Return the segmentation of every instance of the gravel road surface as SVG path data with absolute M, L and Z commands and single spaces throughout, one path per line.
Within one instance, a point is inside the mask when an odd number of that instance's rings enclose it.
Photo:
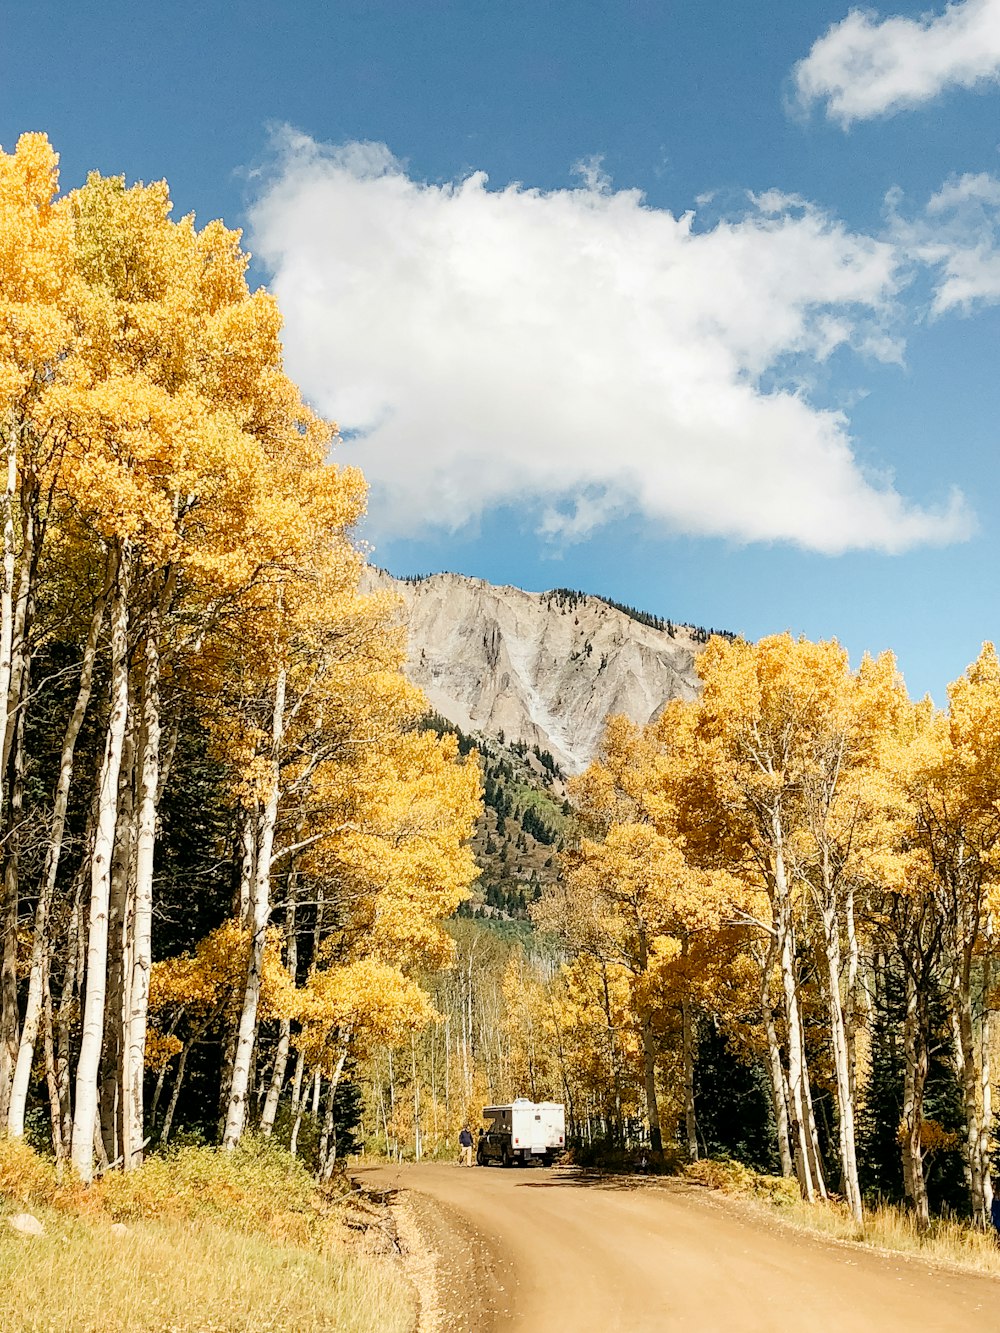
M 568 1168 L 463 1169 L 447 1163 L 362 1168 L 355 1173 L 365 1188 L 400 1192 L 428 1247 L 437 1254 L 437 1327 L 445 1333 L 487 1333 L 514 1328 L 524 1333 L 638 1333 L 666 1330 L 703 1333 L 1000 1333 L 1000 1282 L 845 1245 L 831 1244 L 784 1226 L 742 1203 L 683 1182 L 602 1178 Z

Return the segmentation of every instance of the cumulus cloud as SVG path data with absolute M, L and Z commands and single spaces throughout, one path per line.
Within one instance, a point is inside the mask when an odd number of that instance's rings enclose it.
M 906 230 L 906 244 L 921 261 L 937 270 L 932 313 L 941 314 L 955 310 L 966 313 L 979 306 L 1000 303 L 1000 179 L 984 173 L 963 175 L 949 182 L 929 200 L 924 217 Z
M 499 505 L 535 508 L 541 531 L 564 540 L 579 539 L 614 517 L 639 514 L 673 532 L 792 543 L 827 553 L 865 547 L 891 552 L 967 536 L 972 523 L 961 496 L 954 492 L 939 509 L 922 508 L 858 466 L 844 415 L 812 405 L 795 375 L 845 345 L 898 356 L 896 343 L 881 331 L 898 290 L 897 257 L 893 244 L 854 232 L 798 199 L 770 193 L 748 203 L 745 215 L 700 230 L 695 218 L 650 207 L 637 190 L 614 190 L 597 163 L 585 164 L 578 188 L 543 191 L 516 184 L 492 190 L 482 172 L 455 183 L 431 184 L 412 179 L 384 145 L 356 144 L 327 149 L 289 132 L 251 214 L 253 249 L 269 269 L 286 319 L 287 365 L 312 401 L 351 434 L 350 450 L 373 484 L 372 519 L 377 536 L 412 534 L 433 527 L 457 528 Z
M 1000 0 L 961 0 L 939 13 L 913 19 L 896 16 L 882 19 L 872 11 L 854 10 L 817 40 L 806 58 L 795 67 L 794 78 L 799 101 L 804 106 L 824 102 L 828 116 L 846 128 L 853 122 L 889 114 L 919 105 L 951 87 L 967 88 L 1000 80 Z

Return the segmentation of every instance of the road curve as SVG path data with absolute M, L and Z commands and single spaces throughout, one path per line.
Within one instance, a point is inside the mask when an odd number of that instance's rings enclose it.
M 448 1163 L 360 1168 L 355 1174 L 365 1188 L 404 1192 L 426 1242 L 439 1256 L 441 1296 L 448 1333 L 492 1333 L 509 1328 L 531 1333 L 641 1333 L 678 1330 L 687 1333 L 961 1333 L 1000 1333 L 1000 1282 L 844 1245 L 834 1245 L 786 1227 L 721 1196 L 684 1182 L 611 1179 L 566 1169 L 462 1169 Z

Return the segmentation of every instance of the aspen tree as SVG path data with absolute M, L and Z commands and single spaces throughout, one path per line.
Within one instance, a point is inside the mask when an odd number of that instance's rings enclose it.
M 57 159 L 43 134 L 22 135 L 13 154 L 0 153 L 0 452 L 3 486 L 0 495 L 0 757 L 0 817 L 9 799 L 6 781 L 12 719 L 20 716 L 14 691 L 16 561 L 18 556 L 17 507 L 22 463 L 45 431 L 45 402 L 73 376 L 67 366 L 74 333 L 63 309 L 70 275 L 67 225 L 55 201 L 57 189 Z M 16 878 L 6 875 L 0 913 L 0 1127 L 6 1126 L 19 1042 L 16 973 L 16 950 L 19 904 Z
M 72 1163 L 81 1179 L 89 1183 L 93 1173 L 93 1153 L 98 1111 L 98 1075 L 105 1028 L 105 1007 L 111 871 L 117 816 L 118 783 L 128 717 L 127 604 L 132 567 L 131 547 L 123 543 L 113 553 L 114 582 L 110 610 L 112 652 L 108 720 L 98 787 L 96 831 L 91 861 L 91 880 L 88 916 L 86 989 L 81 1044 L 77 1067 L 71 1155 Z
M 99 637 L 103 623 L 109 589 L 105 586 L 95 606 L 83 654 L 77 697 L 65 731 L 53 804 L 44 869 L 36 907 L 28 992 L 11 1097 L 8 1131 L 11 1137 L 22 1137 L 30 1076 L 43 1006 L 43 976 L 49 949 L 48 920 L 62 854 L 70 789 L 74 768 L 76 744 L 89 706 Z

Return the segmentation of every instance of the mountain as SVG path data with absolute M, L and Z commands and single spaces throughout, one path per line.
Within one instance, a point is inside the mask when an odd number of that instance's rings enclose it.
M 597 751 L 606 716 L 622 712 L 641 725 L 651 720 L 674 698 L 692 699 L 698 689 L 694 661 L 710 632 L 696 627 L 674 624 L 594 596 L 560 588 L 537 594 L 448 572 L 401 579 L 369 566 L 369 586 L 395 590 L 402 599 L 409 636 L 407 675 L 425 692 L 433 710 L 465 732 L 495 737 L 546 753 L 568 774 L 581 771 Z

